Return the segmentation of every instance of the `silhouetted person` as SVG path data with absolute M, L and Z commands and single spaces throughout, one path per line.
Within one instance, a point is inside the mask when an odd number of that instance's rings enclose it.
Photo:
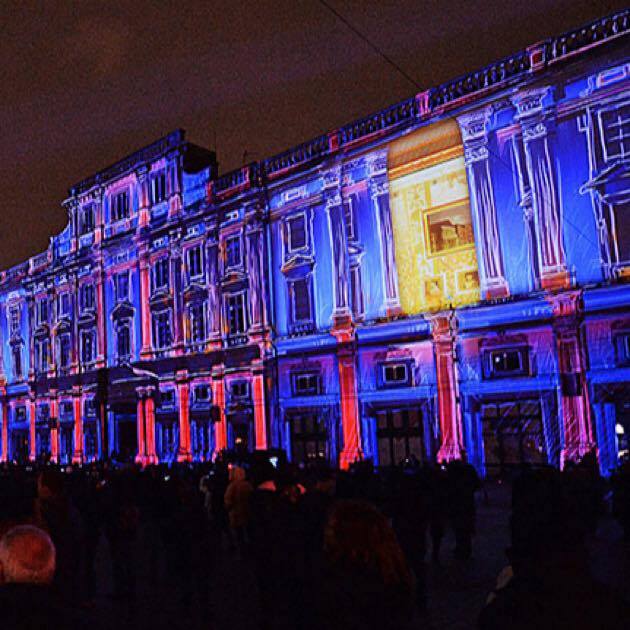
M 325 564 L 306 617 L 310 628 L 332 630 L 400 630 L 408 627 L 413 613 L 414 585 L 413 578 L 394 533 L 383 514 L 370 504 L 363 501 L 350 500 L 337 503 L 330 514 L 325 533 Z
M 84 533 L 82 520 L 66 489 L 66 480 L 64 474 L 55 469 L 47 468 L 37 476 L 37 496 L 34 506 L 34 512 L 36 523 L 48 532 L 56 548 L 56 571 L 53 585 L 56 591 L 69 603 L 82 601 L 84 594 L 83 571 L 84 549 Z
M 461 461 L 453 461 L 447 467 L 449 486 L 449 513 L 455 536 L 455 556 L 460 559 L 469 559 L 472 554 L 472 539 L 475 529 L 476 510 L 475 501 L 475 492 L 480 486 L 479 478 L 473 466 Z
M 227 513 L 232 534 L 232 544 L 235 544 L 240 552 L 244 553 L 247 540 L 247 528 L 249 517 L 249 499 L 253 489 L 252 485 L 246 478 L 246 472 L 244 468 L 235 465 L 230 471 L 230 481 L 226 490 L 224 500 Z

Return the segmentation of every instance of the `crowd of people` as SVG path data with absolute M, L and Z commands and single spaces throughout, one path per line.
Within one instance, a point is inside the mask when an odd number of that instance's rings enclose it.
M 319 465 L 300 469 L 261 454 L 244 462 L 142 467 L 102 463 L 83 467 L 27 466 L 4 465 L 0 470 L 0 606 L 3 628 L 78 628 L 98 625 L 93 604 L 97 595 L 97 551 L 104 536 L 110 553 L 113 599 L 121 612 L 120 626 L 135 624 L 137 610 L 138 540 L 142 538 L 152 579 L 161 580 L 157 565 L 162 561 L 176 607 L 185 611 L 195 605 L 202 627 L 215 628 L 211 591 L 217 583 L 217 561 L 226 555 L 248 569 L 253 577 L 259 628 L 393 629 L 419 627 L 430 601 L 425 577 L 427 562 L 439 563 L 448 550 L 441 547 L 446 529 L 452 528 L 456 561 L 464 563 L 472 556 L 476 521 L 476 492 L 482 487 L 474 467 L 459 461 L 427 468 L 410 459 L 397 468 L 379 471 L 363 461 L 344 473 Z M 595 461 L 587 457 L 581 464 L 563 470 L 521 468 L 512 484 L 511 546 L 506 552 L 507 564 L 476 623 L 483 629 L 514 627 L 571 627 L 567 619 L 576 620 L 576 627 L 604 627 L 596 624 L 618 623 L 625 610 L 621 599 L 590 576 L 585 543 L 595 530 L 609 485 L 598 476 Z M 613 478 L 614 512 L 629 535 L 630 468 Z M 182 615 L 180 627 L 190 627 Z

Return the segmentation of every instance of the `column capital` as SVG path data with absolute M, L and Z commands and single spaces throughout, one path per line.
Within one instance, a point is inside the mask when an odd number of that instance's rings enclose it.
M 517 92 L 510 98 L 517 111 L 516 119 L 521 121 L 541 116 L 543 111 L 543 100 L 550 90 L 550 86 L 544 86 L 544 87 L 521 90 Z
M 477 141 L 487 142 L 487 125 L 493 113 L 493 109 L 490 104 L 482 108 L 464 113 L 457 117 L 457 119 L 462 135 L 462 140 L 465 146 L 468 142 Z

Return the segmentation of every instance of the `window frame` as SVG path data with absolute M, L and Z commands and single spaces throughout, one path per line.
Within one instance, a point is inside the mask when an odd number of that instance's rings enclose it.
M 171 309 L 162 309 L 164 310 L 155 311 L 152 316 L 153 349 L 160 351 L 166 350 L 172 346 L 173 342 L 172 317 Z M 162 335 L 160 331 L 160 322 L 166 323 L 167 327 L 166 329 L 167 333 L 166 338 L 162 340 Z M 165 340 L 165 344 L 161 342 Z M 162 318 L 166 318 L 163 321 Z
M 97 351 L 97 347 L 96 330 L 92 328 L 84 328 L 79 332 L 80 353 L 81 363 L 84 365 L 90 365 L 96 361 Z M 86 347 L 91 349 L 90 357 L 86 357 Z M 85 341 L 89 339 L 89 345 Z
M 190 247 L 186 251 L 186 265 L 188 280 L 203 279 L 204 275 L 204 265 L 203 246 L 199 244 Z M 196 273 L 193 273 L 195 265 L 192 264 L 193 254 L 198 254 L 198 269 Z
M 511 346 L 490 347 L 484 348 L 482 352 L 483 376 L 484 380 L 497 380 L 518 377 L 526 377 L 531 375 L 531 371 L 529 346 L 525 345 L 509 345 Z M 504 356 L 511 353 L 517 353 L 519 357 L 519 365 L 518 369 L 508 370 L 499 369 L 497 371 L 495 357 L 502 352 Z
M 227 335 L 231 337 L 246 334 L 248 325 L 247 316 L 246 291 L 241 291 L 239 292 L 229 293 L 225 294 L 225 305 L 226 325 Z M 231 323 L 231 300 L 238 300 L 240 303 L 242 330 L 232 330 Z
M 603 161 L 607 164 L 616 160 L 624 160 L 630 157 L 630 100 L 600 108 L 597 112 L 597 118 L 601 140 L 602 156 Z M 604 116 L 608 114 L 617 114 L 618 118 L 622 117 L 620 113 L 624 108 L 628 108 L 628 118 L 613 124 L 617 124 L 622 128 L 621 135 L 617 138 L 607 138 L 607 132 L 609 128 L 604 124 Z M 609 155 L 608 142 L 610 139 L 619 141 L 620 150 L 619 154 Z M 627 126 L 628 134 L 624 135 L 622 129 Z M 627 153 L 624 149 L 625 145 L 628 145 Z
M 240 234 L 232 234 L 225 237 L 225 270 L 231 270 L 240 268 L 243 264 L 243 254 L 242 239 Z M 238 260 L 230 262 L 230 243 L 237 243 L 238 249 Z
M 320 371 L 316 370 L 299 370 L 291 373 L 291 388 L 294 396 L 316 396 L 322 394 L 322 376 Z M 312 380 L 312 387 L 299 388 L 299 382 L 303 380 Z
M 161 256 L 155 260 L 152 266 L 152 274 L 151 272 L 152 280 L 153 292 L 168 291 L 170 288 L 170 273 L 169 256 Z M 158 276 L 158 269 L 163 268 L 165 275 L 165 282 L 159 285 L 157 284 Z
M 150 176 L 150 181 L 149 188 L 151 205 L 157 205 L 165 202 L 168 198 L 167 189 L 167 178 L 165 169 L 153 172 Z
M 298 252 L 308 250 L 309 241 L 306 212 L 301 212 L 288 216 L 285 221 L 286 229 L 286 235 L 287 253 L 292 254 Z M 304 243 L 301 245 L 295 246 L 293 242 L 294 241 L 292 225 L 298 221 L 302 221 L 303 231 L 303 237 Z
M 128 219 L 131 214 L 129 188 L 123 188 L 110 192 L 110 204 L 111 222 L 116 223 Z M 121 200 L 125 198 L 125 202 L 121 205 Z
M 393 389 L 409 387 L 413 387 L 413 360 L 407 359 L 388 359 L 377 364 L 378 373 L 377 374 L 377 384 L 379 389 Z M 404 379 L 400 379 L 392 380 L 387 377 L 387 370 L 396 370 L 402 368 L 405 370 Z

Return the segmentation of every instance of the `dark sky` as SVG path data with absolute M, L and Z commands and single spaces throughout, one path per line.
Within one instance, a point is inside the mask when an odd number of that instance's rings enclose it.
M 187 130 L 188 140 L 217 150 L 222 172 L 240 166 L 245 150 L 249 160 L 261 159 L 411 95 L 418 91 L 316 0 L 201 2 L 147 0 L 96 2 L 37 2 L 4 0 L 0 4 L 0 198 L 0 268 L 5 268 L 47 248 L 49 237 L 63 229 L 67 218 L 60 204 L 72 184 L 179 126 Z M 626 2 L 571 0 L 489 0 L 484 2 L 407 0 L 326 0 L 401 66 L 423 89 L 482 66 L 533 43 L 624 7 Z

